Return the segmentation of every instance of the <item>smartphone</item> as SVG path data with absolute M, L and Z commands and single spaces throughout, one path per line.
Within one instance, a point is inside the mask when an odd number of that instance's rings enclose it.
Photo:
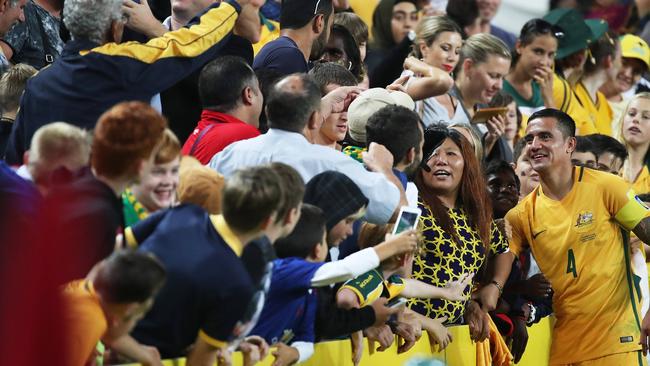
M 390 308 L 397 308 L 402 306 L 406 304 L 407 300 L 406 298 L 402 297 L 396 297 L 386 303 L 386 306 Z
M 478 110 L 475 114 L 471 121 L 472 124 L 479 123 L 486 123 L 490 118 L 501 115 L 502 117 L 506 116 L 508 109 L 507 107 L 499 107 L 495 108 L 483 108 Z
M 401 208 L 395 225 L 392 234 L 398 234 L 404 231 L 412 229 L 416 229 L 421 213 L 421 209 L 408 206 L 402 206 Z

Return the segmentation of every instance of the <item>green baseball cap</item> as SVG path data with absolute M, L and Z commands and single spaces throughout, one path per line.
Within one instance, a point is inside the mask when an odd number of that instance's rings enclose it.
M 600 39 L 609 29 L 608 23 L 602 19 L 588 19 L 584 21 L 592 33 L 591 41 L 594 42 Z
M 592 32 L 579 12 L 574 9 L 559 8 L 550 12 L 542 18 L 550 24 L 560 27 L 564 30 L 564 36 L 558 40 L 558 49 L 556 55 L 556 59 L 562 59 L 574 53 L 587 48 L 589 43 L 592 39 Z

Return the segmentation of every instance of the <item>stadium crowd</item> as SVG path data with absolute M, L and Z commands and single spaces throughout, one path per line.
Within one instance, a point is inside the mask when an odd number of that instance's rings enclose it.
M 360 364 L 367 343 L 370 352 L 384 351 L 396 342 L 398 352 L 407 352 L 426 333 L 433 349 L 443 350 L 453 341 L 449 327 L 467 324 L 471 337 L 489 356 L 484 365 L 517 364 L 534 339 L 527 329 L 549 315 L 554 318 L 550 365 L 646 365 L 650 338 L 650 295 L 647 257 L 650 252 L 650 29 L 650 0 L 550 1 L 548 14 L 527 21 L 516 35 L 493 24 L 502 0 L 0 0 L 0 289 L 0 365 L 24 365 L 80 365 L 125 364 L 161 365 L 164 359 L 185 358 L 186 365 L 231 365 L 233 352 L 241 352 L 245 366 L 272 357 L 274 366 L 291 365 L 309 360 L 318 341 L 350 339 L 353 365 Z

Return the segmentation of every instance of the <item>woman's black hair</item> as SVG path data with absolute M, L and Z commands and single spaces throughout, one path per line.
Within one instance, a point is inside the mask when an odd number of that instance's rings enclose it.
M 531 44 L 537 37 L 542 36 L 550 35 L 558 40 L 564 37 L 565 31 L 560 27 L 552 24 L 540 18 L 534 18 L 524 24 L 520 32 L 518 39 L 519 43 L 522 47 Z M 512 67 L 515 66 L 520 56 L 514 49 L 512 53 L 513 54 Z

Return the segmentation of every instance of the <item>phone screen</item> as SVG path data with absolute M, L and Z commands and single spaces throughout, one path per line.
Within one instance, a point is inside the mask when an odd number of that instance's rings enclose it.
M 398 221 L 396 231 L 395 229 L 395 234 L 398 234 L 402 232 L 416 227 L 417 222 L 418 214 L 415 212 L 402 211 Z

